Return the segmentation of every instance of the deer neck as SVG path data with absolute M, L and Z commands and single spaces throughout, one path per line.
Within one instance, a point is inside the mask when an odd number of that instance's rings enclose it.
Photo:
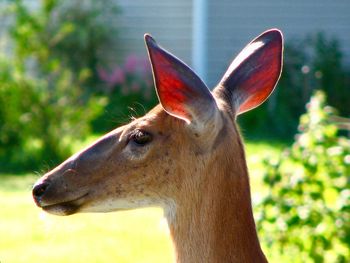
M 243 148 L 239 148 L 242 150 L 237 160 L 237 153 L 233 155 L 234 158 L 226 160 L 226 163 L 218 162 L 223 157 L 214 160 L 207 171 L 202 175 L 200 182 L 196 182 L 195 188 L 191 183 L 185 185 L 181 194 L 176 203 L 176 211 L 174 215 L 169 215 L 168 218 L 169 229 L 174 243 L 177 262 L 185 263 L 190 262 L 267 262 L 259 244 L 252 212 L 249 183 Z

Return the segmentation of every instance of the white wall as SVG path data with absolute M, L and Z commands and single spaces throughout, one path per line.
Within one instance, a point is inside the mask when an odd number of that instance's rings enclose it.
M 208 77 L 210 85 L 215 85 L 219 80 L 234 56 L 251 40 L 266 29 L 275 27 L 280 28 L 283 32 L 286 40 L 298 37 L 304 37 L 308 34 L 323 31 L 330 36 L 336 36 L 341 42 L 341 46 L 346 56 L 346 60 L 350 65 L 350 0 L 344 0 L 263 0 L 209 0 L 209 45 L 208 49 L 209 57 L 208 62 L 209 64 Z
M 147 55 L 144 44 L 143 35 L 148 32 L 155 38 L 158 43 L 189 64 L 191 63 L 192 29 L 192 1 L 188 0 L 118 0 L 117 2 L 121 7 L 122 11 L 120 19 L 117 21 L 120 25 L 120 32 L 119 36 L 121 40 L 120 52 L 125 53 L 135 53 L 143 56 Z
M 350 65 L 350 0 L 222 0 L 205 0 L 208 4 L 208 18 L 207 25 L 208 29 L 207 58 L 203 61 L 207 61 L 207 83 L 212 87 L 218 82 L 233 58 L 249 41 L 268 28 L 276 27 L 282 30 L 286 39 L 304 37 L 308 34 L 323 31 L 328 35 L 337 37 L 341 42 L 341 47 L 344 52 L 346 62 Z M 110 23 L 117 23 L 120 28 L 120 45 L 110 48 L 119 51 L 118 58 L 110 58 L 111 63 L 128 54 L 133 53 L 143 56 L 147 55 L 144 45 L 143 36 L 146 32 L 151 33 L 160 44 L 191 66 L 193 51 L 193 0 L 115 0 L 122 10 L 121 16 L 117 19 L 110 18 Z M 40 0 L 24 0 L 34 8 L 40 4 Z M 0 16 L 0 35 L 7 22 L 4 18 Z

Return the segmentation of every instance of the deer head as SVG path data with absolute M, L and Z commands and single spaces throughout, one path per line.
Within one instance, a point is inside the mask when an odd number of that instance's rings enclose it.
M 279 30 L 274 29 L 265 32 L 248 44 L 232 63 L 215 89 L 211 92 L 202 81 L 188 66 L 158 45 L 151 36 L 145 34 L 145 40 L 153 70 L 155 86 L 160 104 L 144 116 L 110 132 L 85 149 L 77 153 L 41 178 L 33 187 L 33 196 L 37 205 L 47 212 L 59 215 L 68 215 L 80 212 L 106 212 L 150 206 L 160 206 L 164 208 L 169 222 L 174 220 L 174 231 L 181 232 L 181 224 L 189 218 L 192 223 L 187 224 L 191 228 L 193 222 L 202 223 L 197 217 L 218 213 L 219 209 L 215 208 L 215 199 L 230 203 L 234 211 L 242 210 L 243 202 L 248 202 L 246 226 L 253 220 L 251 215 L 249 185 L 243 148 L 235 121 L 238 115 L 256 107 L 266 100 L 273 90 L 281 74 L 282 60 L 282 36 Z M 232 218 L 234 224 L 241 217 L 235 214 Z M 199 206 L 198 216 L 194 212 Z

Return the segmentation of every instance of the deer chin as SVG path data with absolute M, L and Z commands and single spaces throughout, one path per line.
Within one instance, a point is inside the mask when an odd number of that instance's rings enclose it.
M 85 198 L 88 194 L 84 194 L 84 195 L 73 200 L 57 203 L 45 205 L 42 205 L 41 208 L 46 212 L 54 215 L 65 216 L 71 215 L 77 213 L 80 209 L 84 202 Z
M 126 211 L 133 210 L 138 208 L 142 208 L 160 206 L 159 204 L 148 200 L 139 200 L 135 199 L 133 200 L 129 200 L 125 198 L 121 198 L 115 197 L 117 198 L 102 198 L 98 201 L 90 202 L 88 202 L 80 207 L 78 212 L 81 213 L 101 213 L 121 211 Z

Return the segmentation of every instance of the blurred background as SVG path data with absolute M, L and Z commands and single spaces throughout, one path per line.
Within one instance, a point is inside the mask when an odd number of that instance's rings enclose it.
M 240 116 L 238 120 L 245 138 L 251 179 L 255 217 L 262 246 L 271 262 L 350 262 L 350 3 L 346 0 L 328 1 L 324 0 L 292 1 L 166 0 L 105 0 L 101 1 L 85 0 L 0 0 L 0 256 L 0 262 L 32 262 L 43 259 L 50 262 L 170 262 L 173 252 L 161 210 L 153 208 L 128 212 L 97 215 L 76 215 L 59 219 L 39 212 L 31 199 L 31 185 L 40 175 L 103 134 L 128 121 L 131 117 L 143 115 L 157 103 L 152 76 L 143 39 L 143 33 L 151 33 L 160 44 L 191 66 L 211 88 L 217 84 L 231 61 L 246 44 L 262 32 L 270 28 L 280 28 L 285 36 L 284 69 L 277 88 L 267 102 L 257 109 Z

